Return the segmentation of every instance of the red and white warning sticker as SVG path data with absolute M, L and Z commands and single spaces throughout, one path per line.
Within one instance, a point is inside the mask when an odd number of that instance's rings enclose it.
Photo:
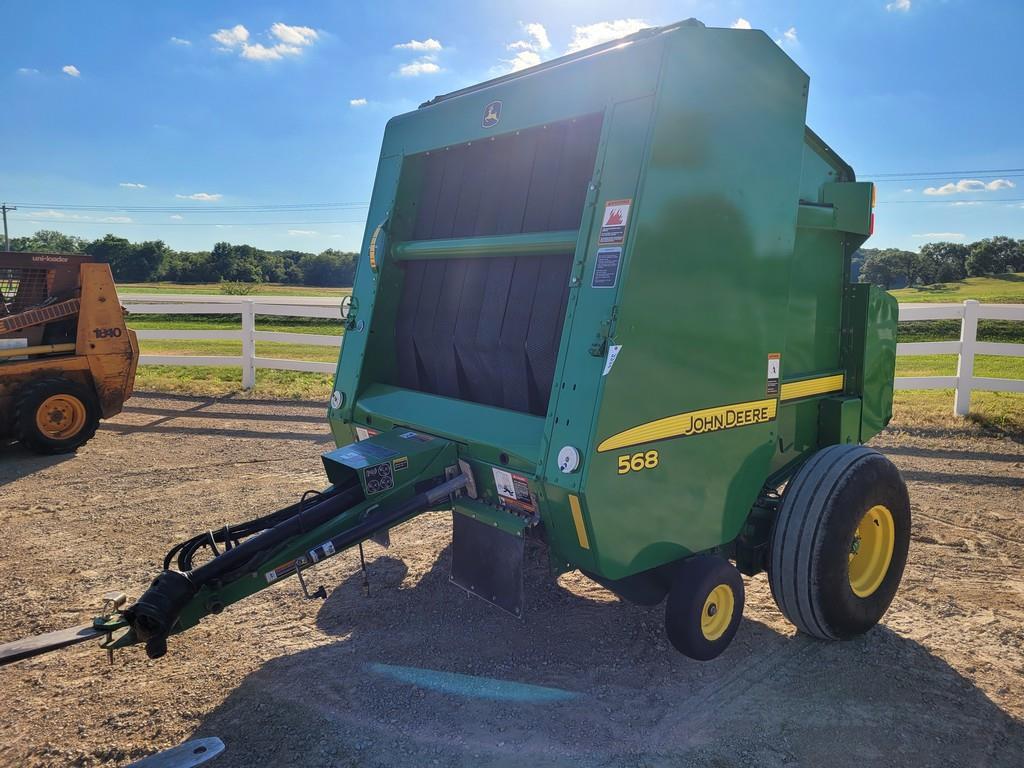
M 778 396 L 780 391 L 780 379 L 781 357 L 780 353 L 772 353 L 768 355 L 767 368 L 766 396 L 771 397 Z
M 623 244 L 632 201 L 628 199 L 606 201 L 599 238 L 599 245 Z

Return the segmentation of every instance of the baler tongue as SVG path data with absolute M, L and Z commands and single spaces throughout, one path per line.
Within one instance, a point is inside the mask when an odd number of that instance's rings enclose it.
M 175 546 L 165 558 L 164 569 L 135 604 L 123 611 L 124 595 L 106 598 L 111 611 L 88 624 L 0 645 L 0 666 L 105 635 L 107 651 L 144 641 L 151 659 L 166 654 L 168 637 L 195 625 L 203 617 L 295 574 L 305 597 L 326 597 L 323 587 L 310 593 L 301 574 L 325 559 L 357 546 L 422 512 L 446 506 L 450 498 L 464 490 L 475 497 L 475 486 L 469 466 L 458 459 L 455 443 L 413 431 L 396 429 L 324 454 L 324 466 L 332 486 L 322 492 L 309 492 L 297 503 L 260 518 L 201 534 Z M 198 565 L 193 558 L 206 548 L 215 556 Z

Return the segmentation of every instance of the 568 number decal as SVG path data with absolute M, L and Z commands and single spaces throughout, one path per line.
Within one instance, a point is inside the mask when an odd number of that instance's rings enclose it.
M 640 452 L 632 454 L 618 456 L 618 461 L 617 474 L 623 475 L 633 472 L 638 472 L 647 469 L 653 469 L 657 467 L 659 463 L 659 455 L 657 450 L 650 450 L 645 452 Z

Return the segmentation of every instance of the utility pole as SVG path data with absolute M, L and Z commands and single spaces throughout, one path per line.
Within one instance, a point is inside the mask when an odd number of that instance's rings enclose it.
M 2 211 L 4 235 L 4 250 L 9 252 L 8 226 L 7 223 L 7 212 L 17 210 L 17 208 L 13 206 L 9 206 L 5 203 L 0 206 L 0 211 Z

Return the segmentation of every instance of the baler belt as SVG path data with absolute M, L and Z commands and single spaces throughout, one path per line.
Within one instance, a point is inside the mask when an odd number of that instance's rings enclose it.
M 435 259 L 405 263 L 404 287 L 396 324 L 397 386 L 542 416 L 547 410 L 568 295 L 571 254 L 551 256 L 522 256 L 473 259 Z

